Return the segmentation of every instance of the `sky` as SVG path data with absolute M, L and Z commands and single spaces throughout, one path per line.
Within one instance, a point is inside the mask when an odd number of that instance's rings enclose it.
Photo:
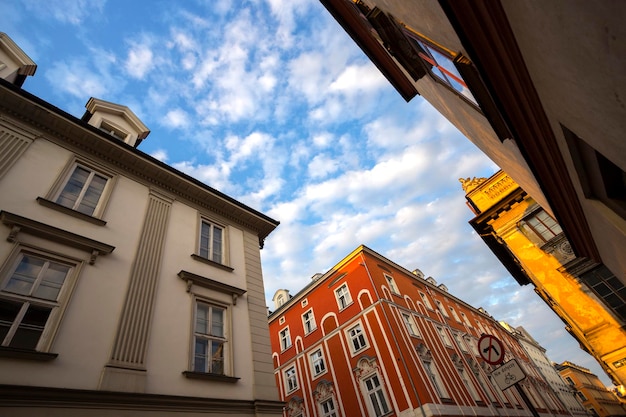
M 307 284 L 315 273 L 327 271 L 362 243 L 409 270 L 418 268 L 449 288 L 450 293 L 512 325 L 525 327 L 555 362 L 570 361 L 591 369 L 607 385 L 611 382 L 592 357 L 581 350 L 560 321 L 529 286 L 519 286 L 467 223 L 473 216 L 466 204 L 459 178 L 492 176 L 499 168 L 419 96 L 407 104 L 317 0 L 190 0 L 173 2 L 154 0 L 57 0 L 43 3 L 39 0 L 0 0 L 0 31 L 6 32 L 38 65 L 37 73 L 26 81 L 23 88 L 79 118 L 90 96 L 128 106 L 152 131 L 138 149 L 281 222 L 279 227 L 267 238 L 261 253 L 267 305 L 277 289 L 286 288 L 294 295 Z

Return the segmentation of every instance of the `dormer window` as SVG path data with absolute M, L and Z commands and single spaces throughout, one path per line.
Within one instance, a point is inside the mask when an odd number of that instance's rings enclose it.
M 100 125 L 99 129 L 105 132 L 119 140 L 124 141 L 125 141 L 128 135 L 127 133 L 120 129 L 113 126 L 109 123 L 103 120 Z

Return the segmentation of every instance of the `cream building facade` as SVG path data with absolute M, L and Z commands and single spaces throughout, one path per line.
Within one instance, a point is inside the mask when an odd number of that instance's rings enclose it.
M 34 74 L 33 62 L 4 34 L 0 38 L 0 216 L 0 370 L 0 413 L 4 416 L 30 416 L 44 413 L 49 416 L 117 416 L 121 415 L 180 416 L 205 414 L 243 416 L 281 415 L 282 409 L 274 382 L 260 256 L 263 241 L 279 222 L 137 150 L 137 146 L 150 132 L 129 108 L 92 97 L 79 120 L 20 88 L 25 76 Z

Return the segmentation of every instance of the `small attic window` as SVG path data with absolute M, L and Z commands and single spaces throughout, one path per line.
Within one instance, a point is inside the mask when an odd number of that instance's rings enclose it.
M 111 124 L 103 120 L 101 123 L 99 128 L 103 131 L 114 137 L 119 140 L 124 141 L 128 135 L 129 134 L 120 129 L 111 125 Z

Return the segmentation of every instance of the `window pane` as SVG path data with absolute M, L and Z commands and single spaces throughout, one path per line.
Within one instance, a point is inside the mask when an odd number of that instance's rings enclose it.
M 211 355 L 211 373 L 222 374 L 224 373 L 223 363 L 224 361 L 223 353 L 224 345 L 220 342 L 212 341 L 211 346 L 212 344 Z
M 26 349 L 35 349 L 41 335 L 44 329 L 51 310 L 48 308 L 30 305 L 29 307 L 9 345 L 9 346 Z
M 23 304 L 4 300 L 0 300 L 0 344 L 2 344 L 4 339 L 8 333 L 20 310 Z
M 209 309 L 208 306 L 198 304 L 197 306 L 196 321 L 196 325 L 195 332 L 202 334 L 208 334 Z
M 208 342 L 207 340 L 196 337 L 195 342 L 194 366 L 193 369 L 196 372 L 207 372 L 207 366 L 206 359 L 207 361 Z
M 107 181 L 107 178 L 96 174 L 95 173 L 81 201 L 79 206 L 77 207 L 77 211 L 91 216 L 94 212 Z
M 53 262 L 48 262 L 48 267 L 39 285 L 33 294 L 33 296 L 49 300 L 56 300 L 63 284 L 71 267 Z
M 221 228 L 213 226 L 213 235 L 212 260 L 218 262 L 222 263 L 222 235 L 223 231 Z
M 213 336 L 224 337 L 224 321 L 223 319 L 224 311 L 221 309 L 213 307 L 212 310 L 212 318 L 211 333 Z
M 199 254 L 200 256 L 208 259 L 209 249 L 209 238 L 211 230 L 211 226 L 203 221 L 201 227 L 200 239 L 200 243 Z
M 91 172 L 79 166 L 77 166 L 65 186 L 63 190 L 57 199 L 57 203 L 66 207 L 73 208 Z
M 26 255 L 23 255 L 18 266 L 4 289 L 6 291 L 24 295 L 30 295 L 34 284 L 44 265 L 45 261 L 41 259 Z

